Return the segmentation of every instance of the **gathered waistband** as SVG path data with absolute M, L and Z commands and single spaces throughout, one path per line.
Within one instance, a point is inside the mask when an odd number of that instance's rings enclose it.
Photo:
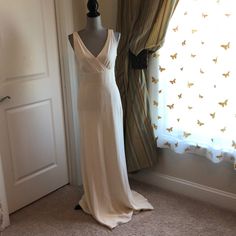
M 78 75 L 79 79 L 78 77 L 79 84 L 81 82 L 98 82 L 115 81 L 115 73 L 113 69 L 111 70 L 107 70 L 96 72 L 79 72 Z

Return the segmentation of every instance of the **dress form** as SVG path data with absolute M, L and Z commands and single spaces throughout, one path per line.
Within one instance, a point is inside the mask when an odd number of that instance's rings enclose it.
M 87 14 L 87 20 L 85 28 L 77 32 L 85 45 L 94 56 L 97 56 L 103 47 L 105 43 L 107 37 L 108 31 L 107 29 L 103 27 L 100 14 L 97 10 L 98 6 L 98 4 L 93 1 L 95 5 L 92 5 L 91 1 L 88 1 L 88 8 L 89 12 Z M 72 47 L 74 50 L 73 35 L 74 34 L 70 34 L 68 37 Z M 118 42 L 120 38 L 120 33 L 118 32 L 114 32 L 114 33 L 117 40 Z
M 96 57 L 102 49 L 105 43 L 108 36 L 108 31 L 107 29 L 103 27 L 100 14 L 97 10 L 98 10 L 98 4 L 96 0 L 89 0 L 87 6 L 89 11 L 87 14 L 87 18 L 86 25 L 83 30 L 78 31 L 78 33 L 81 39 L 90 52 Z M 73 34 L 70 34 L 68 37 L 71 45 L 74 50 Z M 120 33 L 118 32 L 114 32 L 115 37 L 117 41 L 118 42 L 120 38 Z M 74 209 L 77 210 L 81 210 L 81 205 L 77 204 Z
M 77 99 L 78 121 L 78 131 L 80 143 L 80 165 L 83 188 L 83 193 L 74 209 L 82 209 L 84 213 L 91 215 L 97 222 L 111 229 L 121 224 L 129 222 L 134 214 L 144 210 L 153 210 L 154 208 L 145 197 L 130 188 L 127 169 L 126 161 L 123 125 L 123 111 L 120 93 L 116 82 L 115 71 L 115 67 L 118 50 L 118 41 L 112 29 L 104 29 L 101 24 L 100 18 L 96 10 L 96 0 L 88 2 L 95 2 L 95 11 L 93 11 L 92 17 L 88 15 L 90 23 L 90 18 L 99 19 L 92 25 L 94 27 L 92 36 L 82 39 L 83 32 L 89 32 L 85 30 L 80 31 L 81 37 L 77 31 L 72 33 L 73 37 L 74 49 L 78 72 L 78 94 Z M 98 28 L 104 33 L 104 42 L 100 41 L 102 47 L 99 48 L 95 32 L 99 36 Z M 92 43 L 97 46 L 97 51 L 93 51 Z M 92 24 L 87 22 L 88 26 Z

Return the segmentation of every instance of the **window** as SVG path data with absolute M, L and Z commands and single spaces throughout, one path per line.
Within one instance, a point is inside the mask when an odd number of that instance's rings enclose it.
M 160 50 L 153 55 L 152 64 L 150 71 L 151 75 L 152 117 L 153 125 L 158 147 L 169 148 L 179 153 L 188 152 L 192 152 L 207 156 L 214 162 L 218 162 L 224 159 L 235 160 L 236 164 L 236 64 L 236 27 L 234 27 L 236 20 L 236 4 L 234 0 L 183 0 L 180 1 L 168 27 L 164 45 Z

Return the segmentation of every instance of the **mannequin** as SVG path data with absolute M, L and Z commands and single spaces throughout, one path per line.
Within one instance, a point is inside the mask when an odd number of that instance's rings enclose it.
M 104 46 L 107 36 L 107 29 L 102 26 L 101 18 L 100 13 L 96 10 L 98 10 L 98 4 L 96 0 L 89 0 L 87 6 L 89 11 L 87 14 L 87 20 L 86 27 L 78 32 L 79 35 L 82 40 L 89 51 L 96 57 Z M 73 34 L 70 34 L 68 37 L 71 45 L 74 50 L 73 39 Z M 118 42 L 120 37 L 120 32 L 114 32 L 116 38 Z
M 74 210 L 82 209 L 86 213 L 90 215 L 98 222 L 110 229 L 114 228 L 120 224 L 129 222 L 134 214 L 141 211 L 154 209 L 145 197 L 130 188 L 127 170 L 123 126 L 123 113 L 121 97 L 116 81 L 115 72 L 115 67 L 120 34 L 114 32 L 111 28 L 106 29 L 102 26 L 100 14 L 97 10 L 99 5 L 96 0 L 88 0 L 88 7 L 89 10 L 86 27 L 82 30 L 78 32 L 74 32 L 69 37 L 70 42 L 74 50 L 78 69 L 78 105 L 79 131 L 81 160 L 81 173 L 84 192 Z
M 98 11 L 98 4 L 96 0 L 89 0 L 87 6 L 87 7 L 89 11 L 87 14 L 87 20 L 86 27 L 78 32 L 79 35 L 82 40 L 87 48 L 95 57 L 99 54 L 103 47 L 106 41 L 108 34 L 108 30 L 102 26 L 101 17 L 99 12 Z M 71 45 L 74 50 L 73 34 L 70 34 L 68 37 Z M 120 37 L 120 33 L 118 32 L 114 32 L 117 42 L 119 41 Z M 79 205 L 76 205 L 74 209 L 79 211 L 82 207 L 78 204 Z

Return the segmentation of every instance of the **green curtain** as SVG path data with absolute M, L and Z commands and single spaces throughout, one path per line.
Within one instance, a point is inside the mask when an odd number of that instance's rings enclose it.
M 128 172 L 132 172 L 144 168 L 153 166 L 157 161 L 157 149 L 149 111 L 150 103 L 148 87 L 147 69 L 133 69 L 131 66 L 129 52 L 130 51 L 136 56 L 145 50 L 153 52 L 159 49 L 163 44 L 166 31 L 170 19 L 179 0 L 118 0 L 117 30 L 122 33 L 117 52 L 116 69 L 116 81 L 120 91 L 124 114 L 124 133 L 126 157 Z

